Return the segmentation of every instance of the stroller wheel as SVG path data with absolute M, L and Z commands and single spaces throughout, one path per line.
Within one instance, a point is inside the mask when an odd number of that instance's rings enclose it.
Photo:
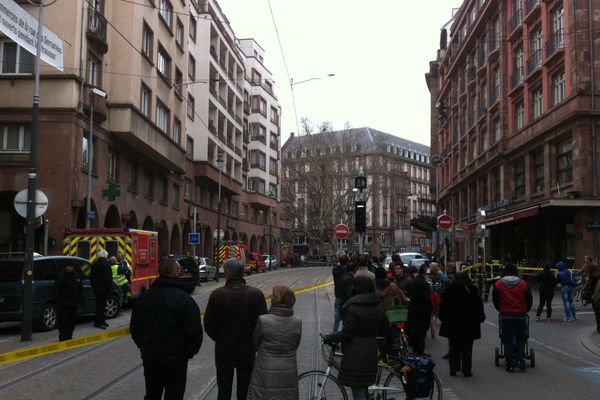
M 499 359 L 500 361 L 500 352 L 498 347 L 496 347 L 495 350 L 495 366 L 500 366 Z
M 533 369 L 535 366 L 535 353 L 533 348 L 531 348 L 529 352 L 530 364 L 530 365 Z

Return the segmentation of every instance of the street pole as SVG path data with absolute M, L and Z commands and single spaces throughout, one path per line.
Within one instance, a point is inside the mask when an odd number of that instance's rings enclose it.
M 85 227 L 89 229 L 91 225 L 91 203 L 92 181 L 93 157 L 93 140 L 94 118 L 94 98 L 92 94 L 90 94 L 90 126 L 88 138 L 87 171 L 87 181 L 86 204 L 86 220 Z
M 224 162 L 224 156 L 222 152 L 217 152 L 217 162 L 219 169 L 218 195 L 218 204 L 217 227 L 217 248 L 216 253 L 218 254 L 220 248 L 221 242 L 221 203 L 222 203 L 221 199 L 222 195 L 221 196 L 222 174 L 222 166 Z M 222 261 L 219 255 L 216 267 L 217 271 L 215 281 L 218 282 L 219 280 L 219 271 Z
M 193 210 L 193 233 L 197 233 L 197 226 L 196 228 L 197 220 L 197 209 L 194 205 Z M 194 243 L 192 246 L 192 254 L 195 260 L 196 252 L 196 246 Z M 218 274 L 218 270 L 216 274 L 217 276 Z
M 269 207 L 269 244 L 268 242 L 269 264 L 268 269 L 271 270 L 272 242 L 272 207 Z

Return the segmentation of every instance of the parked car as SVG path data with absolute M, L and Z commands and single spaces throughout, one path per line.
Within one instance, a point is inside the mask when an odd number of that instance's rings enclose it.
M 266 265 L 260 253 L 256 252 L 248 252 L 246 255 L 247 260 L 246 264 L 246 268 L 250 270 L 250 272 L 266 272 Z
M 388 257 L 387 255 L 383 261 L 382 265 L 386 271 L 389 271 L 389 267 L 392 262 L 392 257 L 388 255 Z
M 93 315 L 95 311 L 95 296 L 90 283 L 91 265 L 89 261 L 79 257 L 61 256 L 48 256 L 34 255 L 33 265 L 32 318 L 35 327 L 41 330 L 51 330 L 56 328 L 57 322 L 57 316 L 55 280 L 64 270 L 67 264 L 73 265 L 77 274 L 83 278 L 83 289 L 84 303 L 77 306 L 77 315 Z M 23 315 L 23 300 L 24 264 L 25 258 L 22 254 L 0 256 L 0 322 L 9 322 L 22 321 Z M 105 317 L 110 319 L 118 315 L 123 303 L 123 294 L 120 287 L 113 281 L 113 286 L 108 295 L 105 307 Z
M 199 275 L 199 279 L 204 281 L 213 280 L 217 280 L 217 269 L 210 258 L 204 257 L 197 257 L 198 263 Z
M 275 255 L 262 255 L 262 257 L 265 263 L 266 268 L 269 270 L 278 269 L 279 265 L 279 263 Z
M 171 258 L 176 260 L 179 264 L 181 266 L 181 270 L 179 280 L 183 282 L 184 289 L 191 294 L 194 290 L 196 286 L 200 285 L 199 280 L 200 280 L 198 264 L 196 262 L 193 256 L 187 255 L 168 255 L 167 258 Z
M 402 253 L 398 253 L 400 257 L 402 262 L 405 266 L 409 265 L 410 260 L 415 259 L 425 259 L 425 258 L 421 253 L 415 252 L 400 252 Z

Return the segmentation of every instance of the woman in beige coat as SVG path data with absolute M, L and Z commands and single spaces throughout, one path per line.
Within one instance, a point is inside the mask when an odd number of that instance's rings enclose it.
M 293 292 L 285 286 L 274 286 L 269 314 L 259 316 L 253 336 L 254 345 L 257 350 L 247 399 L 252 400 L 297 400 L 299 396 L 298 392 L 296 351 L 300 343 L 302 330 L 302 323 L 300 318 L 293 315 L 293 306 L 296 300 Z

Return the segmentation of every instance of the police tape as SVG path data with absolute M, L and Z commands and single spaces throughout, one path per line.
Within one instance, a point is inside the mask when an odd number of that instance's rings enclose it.
M 42 345 L 35 347 L 21 349 L 13 352 L 9 352 L 0 354 L 0 365 L 26 360 L 64 351 L 87 346 L 97 344 L 129 335 L 129 327 L 123 327 L 97 334 L 51 344 Z
M 16 351 L 4 353 L 0 353 L 0 365 L 23 361 L 73 349 L 93 345 L 130 335 L 130 331 L 128 326 L 120 328 L 106 331 L 100 334 L 96 334 L 61 342 L 22 349 Z M 293 290 L 295 294 L 300 294 L 327 286 L 332 285 L 332 281 L 308 286 Z M 264 297 L 267 301 L 271 301 L 271 294 Z M 200 317 L 204 317 L 204 312 L 202 312 Z

